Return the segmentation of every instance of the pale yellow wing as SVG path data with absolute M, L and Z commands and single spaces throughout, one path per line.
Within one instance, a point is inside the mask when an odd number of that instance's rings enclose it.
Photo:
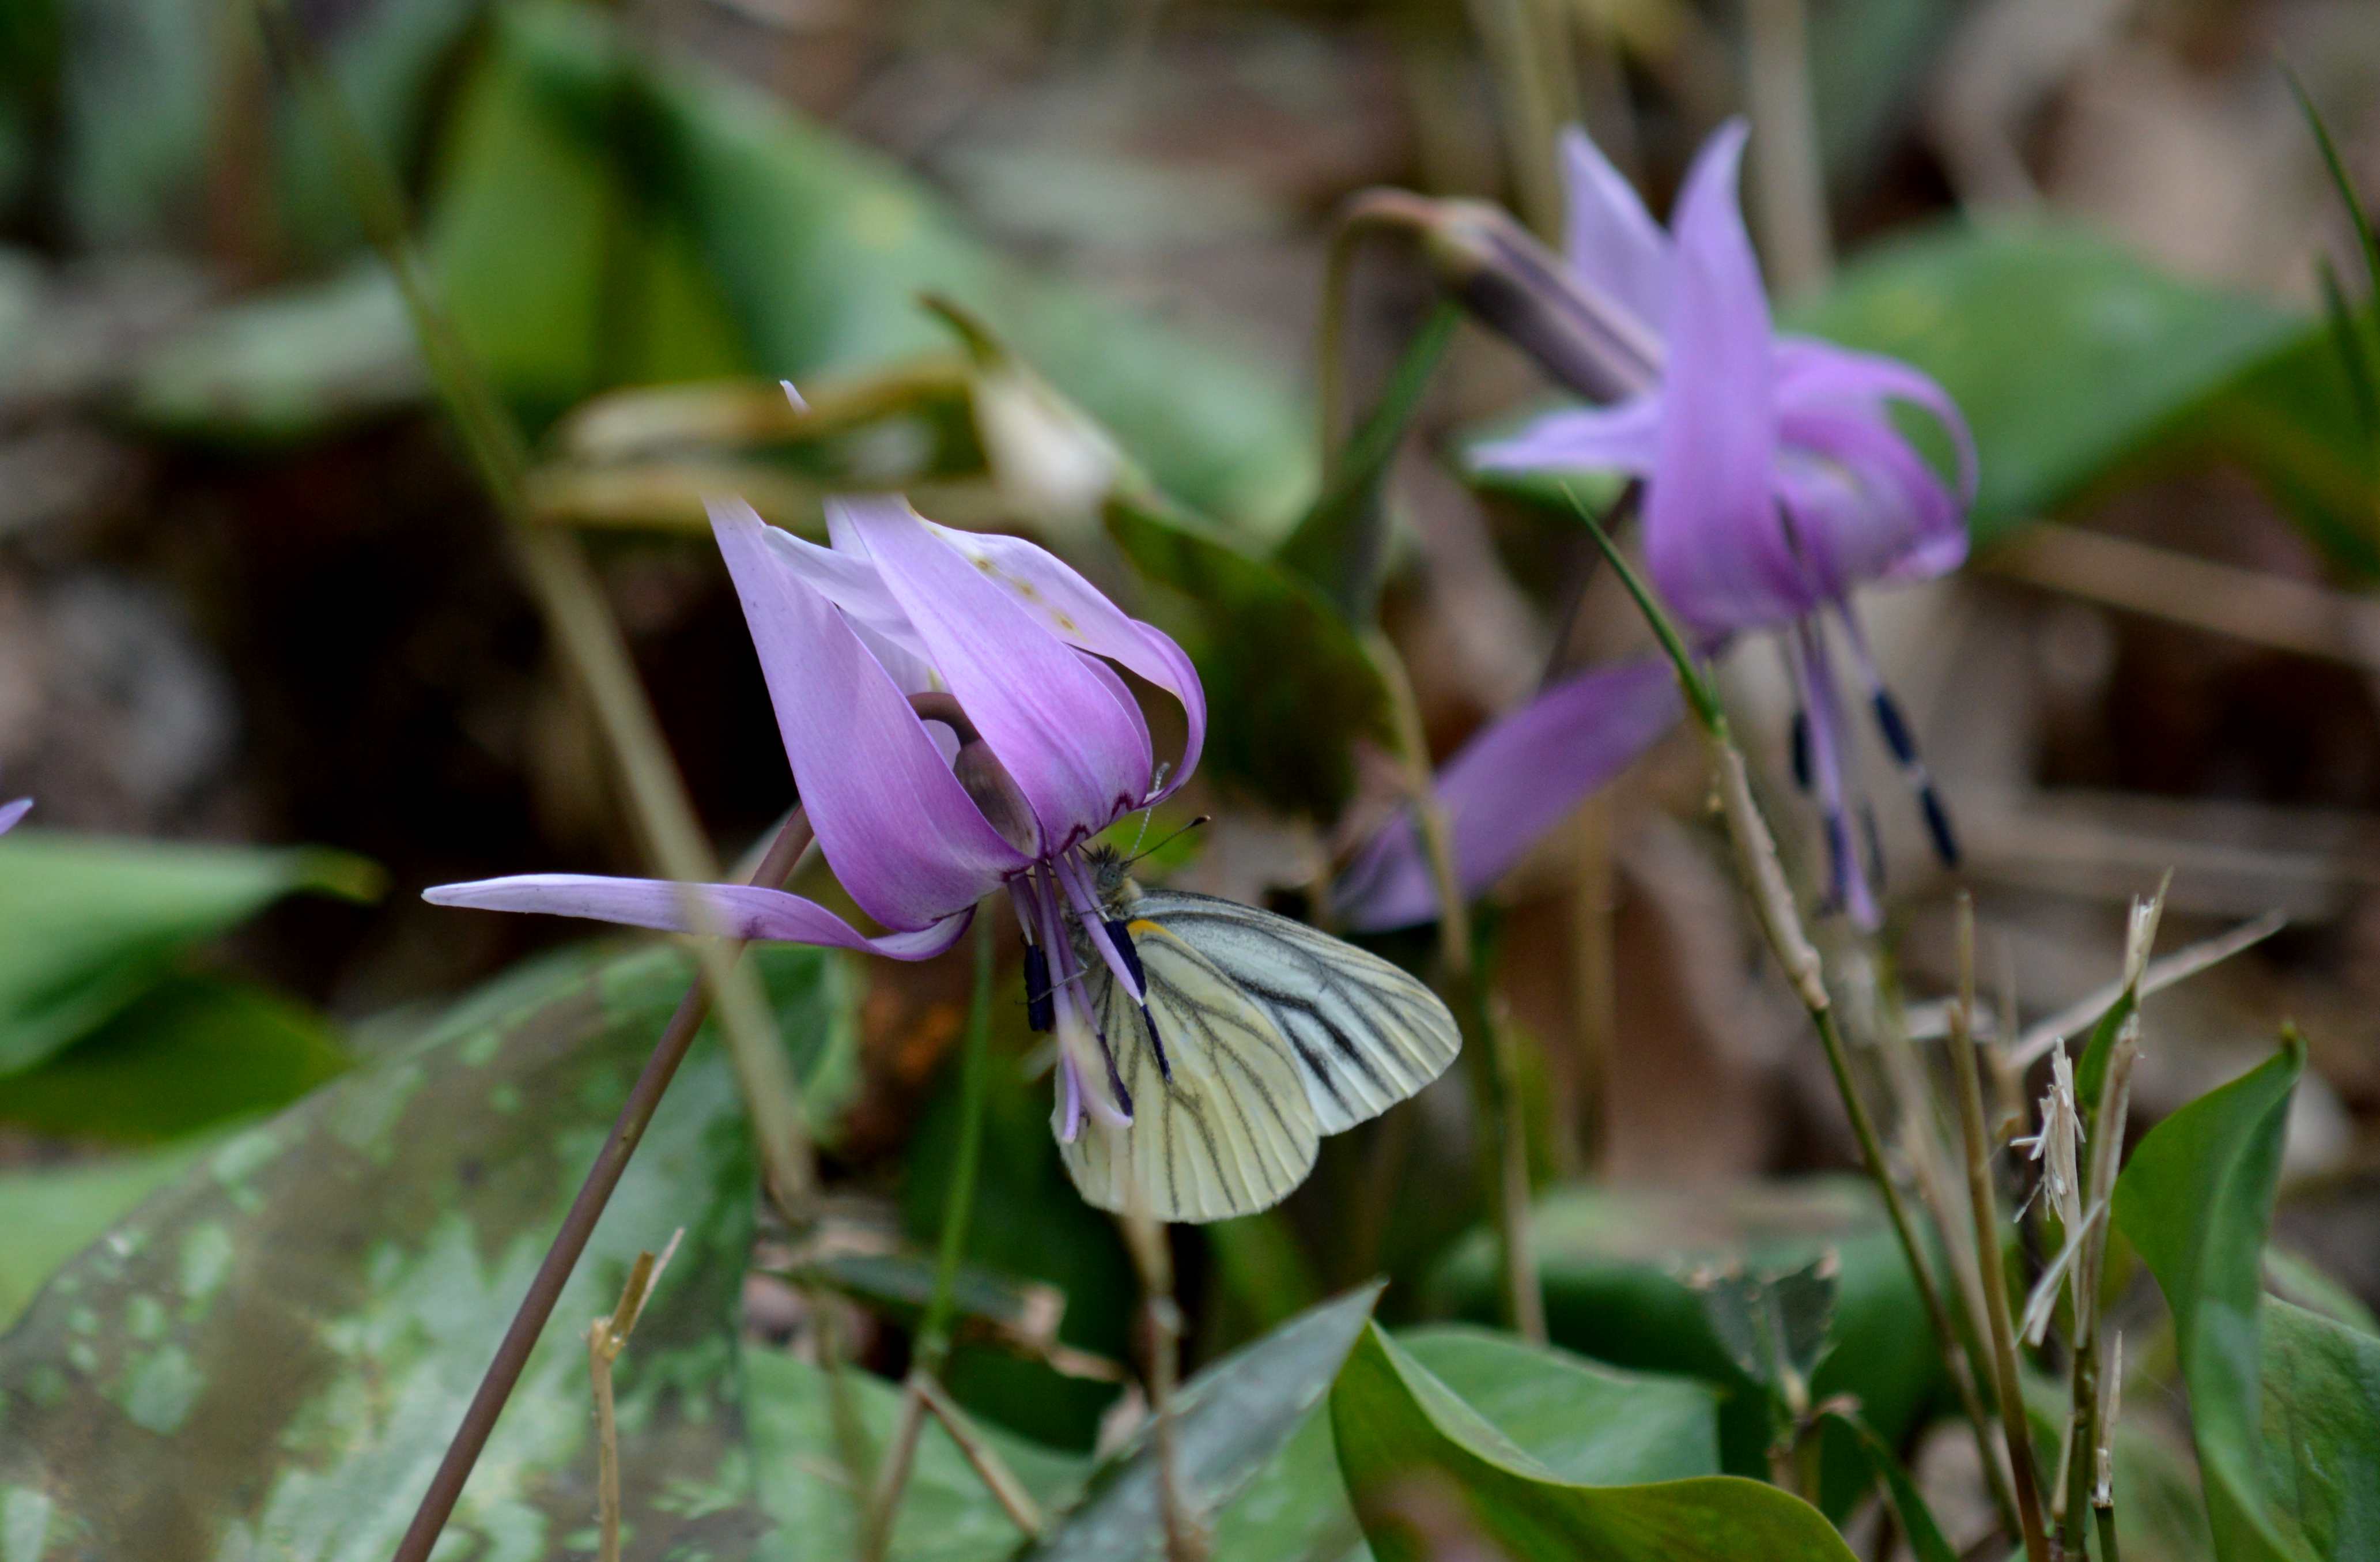
M 1448 1008 L 1425 983 L 1389 962 L 1301 922 L 1235 902 L 1182 891 L 1143 890 L 1131 904 L 1134 917 L 1153 921 L 1195 948 L 1212 970 L 1262 1012 L 1293 1048 L 1321 1133 L 1338 1133 L 1410 1097 L 1440 1075 L 1460 1051 L 1460 1032 Z
M 1089 973 L 1093 1004 L 1135 1108 L 1129 1128 L 1110 1128 L 1087 1117 L 1072 1144 L 1061 1146 L 1066 1165 L 1085 1200 L 1102 1210 L 1139 1211 L 1160 1220 L 1198 1223 L 1254 1213 L 1277 1203 L 1304 1181 L 1317 1160 L 1319 1129 L 1292 1046 L 1277 1027 L 1198 950 L 1156 922 L 1136 919 L 1130 926 L 1172 1075 L 1164 1078 L 1140 1011 L 1102 967 Z M 1086 1089 L 1108 1089 L 1105 1080 L 1091 1079 Z

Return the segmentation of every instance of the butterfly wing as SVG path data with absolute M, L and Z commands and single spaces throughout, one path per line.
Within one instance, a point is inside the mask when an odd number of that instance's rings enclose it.
M 1088 978 L 1094 1008 L 1134 1104 L 1134 1122 L 1122 1129 L 1087 1120 L 1062 1154 L 1086 1202 L 1111 1211 L 1139 1210 L 1160 1221 L 1206 1222 L 1253 1213 L 1277 1203 L 1302 1182 L 1315 1165 L 1320 1135 L 1293 1050 L 1276 1025 L 1195 946 L 1160 927 L 1135 925 L 1135 936 L 1151 1013 L 1160 1030 L 1172 1079 L 1160 1068 L 1140 1010 L 1103 967 L 1094 967 Z
M 1130 907 L 1135 928 L 1150 922 L 1191 947 L 1265 1016 L 1290 1044 L 1321 1133 L 1341 1132 L 1414 1095 L 1442 1073 L 1460 1050 L 1460 1035 L 1452 1016 L 1429 987 L 1390 963 L 1301 922 L 1229 900 L 1173 890 L 1143 890 Z

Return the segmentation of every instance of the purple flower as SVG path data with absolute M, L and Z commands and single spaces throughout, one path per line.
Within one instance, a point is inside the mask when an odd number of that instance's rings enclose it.
M 870 937 L 816 902 L 777 889 L 549 873 L 435 887 L 425 897 L 439 904 L 573 915 L 676 932 L 695 931 L 690 901 L 701 903 L 714 929 L 734 935 L 866 950 L 908 960 L 934 957 L 961 936 L 980 897 L 1005 885 L 1026 934 L 1032 1008 L 1053 1022 L 1061 1042 L 1062 1134 L 1071 1141 L 1085 1109 L 1128 1121 L 1129 1104 L 1084 1088 L 1084 1079 L 1112 1073 L 1084 994 L 1066 912 L 1071 907 L 1091 946 L 1137 999 L 1139 977 L 1106 929 L 1080 848 L 1107 825 L 1171 794 L 1196 766 L 1205 730 L 1205 697 L 1188 657 L 1164 634 L 1124 615 L 1070 567 L 1029 542 L 953 531 L 924 520 L 894 495 L 829 501 L 830 549 L 771 528 L 742 503 L 713 505 L 712 523 L 757 648 L 802 802 L 821 848 L 851 899 L 891 932 Z M 1186 750 L 1170 769 L 1159 766 L 1147 724 L 1118 667 L 1177 699 L 1187 719 Z
M 5 834 L 22 819 L 32 809 L 33 803 L 31 798 L 23 798 L 0 805 L 0 834 Z
M 1481 468 L 1625 471 L 1645 481 L 1644 544 L 1649 574 L 1672 612 L 1706 651 L 1747 629 L 1776 632 L 1797 690 L 1796 778 L 1818 795 L 1829 843 L 1830 897 L 1864 927 L 1877 921 L 1873 864 L 1855 848 L 1850 824 L 1856 799 L 1835 654 L 1846 650 L 1892 757 L 1915 787 L 1938 850 L 1956 860 L 1948 821 L 1868 649 L 1849 598 L 1859 584 L 1932 579 L 1963 561 L 1975 462 L 1964 419 L 1935 382 L 1902 362 L 1776 333 L 1735 196 L 1745 130 L 1735 121 L 1710 139 L 1689 173 L 1667 234 L 1583 133 L 1565 136 L 1568 261 L 1583 311 L 1607 323 L 1615 347 L 1577 380 L 1633 386 L 1616 404 L 1553 412 L 1474 456 Z M 1491 729 L 1447 767 L 1440 799 L 1453 819 L 1465 893 L 1483 891 L 1526 847 L 1509 820 L 1554 821 L 1660 734 L 1647 672 L 1574 678 Z M 1430 914 L 1414 897 L 1416 869 L 1397 866 L 1394 842 L 1366 853 L 1350 884 L 1356 926 L 1388 926 Z M 1892 421 L 1894 402 L 1930 413 L 1957 449 L 1958 485 L 1948 485 Z M 1461 821 L 1489 813 L 1469 828 L 1484 848 L 1475 857 Z M 1527 795 L 1483 810 L 1491 789 Z

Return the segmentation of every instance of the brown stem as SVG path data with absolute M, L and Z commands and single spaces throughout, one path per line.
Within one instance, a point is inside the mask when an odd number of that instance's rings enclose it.
M 641 1072 L 528 1290 L 395 1555 L 395 1562 L 426 1562 L 591 1234 L 710 1009 L 710 987 L 698 979 L 679 1005 Z M 796 810 L 780 832 L 751 882 L 773 886 L 784 881 L 813 836 L 805 810 Z M 722 952 L 740 955 L 740 942 Z

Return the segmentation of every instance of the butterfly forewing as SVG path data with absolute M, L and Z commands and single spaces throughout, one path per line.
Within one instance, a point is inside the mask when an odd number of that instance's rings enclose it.
M 1319 1130 L 1293 1048 L 1272 1020 L 1197 948 L 1163 928 L 1135 921 L 1132 928 L 1153 1017 L 1163 1036 L 1172 1079 L 1161 1073 L 1140 1010 L 1103 967 L 1090 975 L 1095 1010 L 1134 1106 L 1134 1123 L 1124 1129 L 1088 1121 L 1062 1152 L 1071 1175 L 1087 1202 L 1118 1212 L 1137 1209 L 1160 1221 L 1206 1222 L 1253 1213 L 1278 1202 L 1305 1180 L 1317 1158 Z
M 1460 1050 L 1459 1032 L 1448 1009 L 1425 984 L 1392 964 L 1303 923 L 1234 902 L 1181 891 L 1143 890 L 1130 908 L 1136 921 L 1153 923 L 1190 946 L 1269 1020 L 1293 1051 L 1320 1132 L 1332 1135 L 1370 1118 L 1421 1090 L 1442 1073 Z

